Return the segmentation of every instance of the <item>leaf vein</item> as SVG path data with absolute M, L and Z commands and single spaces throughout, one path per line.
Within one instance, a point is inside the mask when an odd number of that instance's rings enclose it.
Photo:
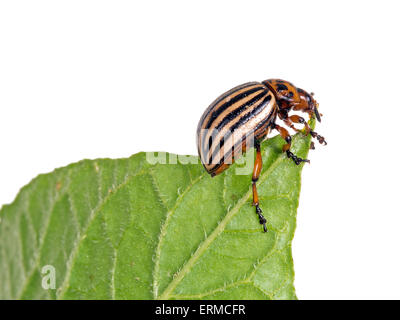
M 72 269 L 74 260 L 78 252 L 80 246 L 83 240 L 86 236 L 89 228 L 92 222 L 93 222 L 97 215 L 112 196 L 117 191 L 124 186 L 129 183 L 130 180 L 139 175 L 145 171 L 145 169 L 140 170 L 140 171 L 126 177 L 123 182 L 116 186 L 112 186 L 115 188 L 110 192 L 99 202 L 97 208 L 93 209 L 90 215 L 87 223 L 84 230 L 81 235 L 74 244 L 74 248 L 67 263 L 67 269 L 66 276 L 59 290 L 59 298 L 61 298 L 65 295 Z
M 174 206 L 171 210 L 167 212 L 166 216 L 160 230 L 159 239 L 155 254 L 155 264 L 153 274 L 153 290 L 154 298 L 157 299 L 158 297 L 158 286 L 160 266 L 160 262 L 161 250 L 162 242 L 167 232 L 167 228 L 169 221 L 171 217 L 175 211 L 179 206 L 183 198 L 188 191 L 206 175 L 205 171 L 199 176 L 190 184 L 188 186 L 179 196 L 176 201 Z
M 160 300 L 164 300 L 168 299 L 176 287 L 195 264 L 200 257 L 225 228 L 227 224 L 231 219 L 248 200 L 252 192 L 250 187 L 248 191 L 235 205 L 230 211 L 228 211 L 224 218 L 209 235 L 198 247 L 193 254 L 187 261 L 167 287 L 162 294 L 158 297 Z M 267 179 L 267 178 L 283 159 L 283 155 L 279 155 L 274 161 L 266 171 L 260 175 L 259 181 L 261 183 Z

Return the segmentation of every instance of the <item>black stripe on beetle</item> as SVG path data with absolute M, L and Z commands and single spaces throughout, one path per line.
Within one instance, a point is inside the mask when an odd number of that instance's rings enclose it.
M 261 112 L 265 107 L 265 105 L 269 103 L 271 99 L 271 95 L 265 97 L 261 103 L 250 112 L 246 114 L 241 116 L 237 122 L 231 126 L 227 132 L 227 134 L 221 139 L 222 143 L 223 144 L 220 143 L 220 149 L 214 149 L 212 154 L 209 159 L 210 163 L 212 158 L 216 156 L 216 152 L 220 151 L 224 145 L 225 139 L 229 139 L 234 132 L 234 131 L 245 124 L 252 118 Z M 247 132 L 247 135 L 251 134 L 253 132 Z M 270 112 L 269 116 L 272 115 Z M 224 157 L 226 156 L 225 154 Z

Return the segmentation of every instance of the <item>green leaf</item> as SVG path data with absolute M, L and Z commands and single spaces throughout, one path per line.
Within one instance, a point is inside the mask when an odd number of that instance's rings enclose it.
M 218 177 L 211 178 L 199 164 L 152 164 L 148 162 L 143 152 L 126 159 L 109 159 L 85 160 L 37 177 L 22 189 L 13 203 L 2 208 L 0 212 L 0 299 L 295 299 L 293 262 L 291 252 L 291 241 L 294 234 L 300 187 L 300 174 L 303 165 L 297 166 L 280 151 L 284 142 L 279 136 L 262 143 L 263 169 L 258 184 L 261 206 L 268 221 L 269 233 L 263 233 L 251 202 L 251 174 L 237 175 L 235 170 L 242 166 L 235 164 Z M 311 139 L 298 135 L 294 138 L 292 150 L 300 157 L 306 157 Z M 44 289 L 42 269 L 46 265 L 54 266 L 56 273 L 55 289 Z M 173 160 L 175 155 L 165 154 Z

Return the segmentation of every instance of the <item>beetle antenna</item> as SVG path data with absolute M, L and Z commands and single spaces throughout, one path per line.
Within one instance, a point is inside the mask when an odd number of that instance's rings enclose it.
M 314 112 L 319 123 L 320 121 L 321 123 L 321 118 L 319 113 L 318 111 L 318 107 L 317 109 L 318 104 L 314 106 Z

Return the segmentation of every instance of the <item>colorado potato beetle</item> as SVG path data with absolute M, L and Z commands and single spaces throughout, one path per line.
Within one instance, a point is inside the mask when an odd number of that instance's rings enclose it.
M 197 127 L 197 138 L 198 152 L 202 163 L 206 171 L 213 177 L 226 170 L 241 153 L 254 146 L 256 150 L 256 156 L 253 170 L 252 181 L 253 203 L 260 222 L 263 226 L 264 232 L 267 232 L 266 220 L 260 207 L 256 185 L 262 166 L 262 160 L 260 144 L 267 136 L 270 131 L 275 129 L 286 142 L 283 147 L 283 152 L 298 165 L 309 160 L 298 157 L 290 151 L 292 138 L 287 129 L 276 124 L 277 117 L 282 120 L 285 125 L 297 132 L 301 131 L 293 125 L 300 124 L 304 126 L 305 134 L 317 139 L 322 144 L 327 144 L 324 138 L 311 129 L 305 119 L 297 115 L 289 115 L 289 111 L 299 111 L 307 113 L 310 118 L 315 117 L 320 122 L 321 116 L 318 110 L 318 104 L 312 95 L 301 89 L 296 87 L 290 82 L 278 79 L 270 79 L 260 82 L 250 82 L 237 86 L 218 97 L 204 112 Z M 254 145 L 249 144 L 250 138 Z

